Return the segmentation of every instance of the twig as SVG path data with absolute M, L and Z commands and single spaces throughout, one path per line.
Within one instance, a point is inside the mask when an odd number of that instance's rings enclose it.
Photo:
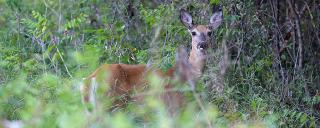
M 287 2 L 289 5 L 290 10 L 293 12 L 295 19 L 296 32 L 297 36 L 298 46 L 298 70 L 300 74 L 301 74 L 303 78 L 304 77 L 303 72 L 302 74 L 303 62 L 303 47 L 301 31 L 300 25 L 301 21 L 300 23 L 300 17 L 299 13 L 295 10 L 290 0 L 287 0 Z M 309 92 L 308 88 L 306 84 L 304 84 L 305 93 L 308 98 L 309 96 Z
M 282 65 L 281 63 L 281 59 L 279 54 L 279 50 L 277 47 L 274 52 L 275 52 L 276 59 L 275 62 L 277 62 L 280 68 L 280 72 L 282 79 L 283 86 L 282 87 L 282 91 L 284 91 L 284 85 L 285 87 L 289 84 L 286 84 L 286 77 L 284 71 L 285 70 Z M 273 4 L 272 0 L 269 0 L 269 4 L 271 5 L 272 14 L 272 18 L 274 21 L 276 28 L 275 33 L 276 31 L 279 35 L 279 39 L 280 38 L 282 42 L 284 42 L 284 38 L 280 30 L 280 28 L 277 21 L 274 6 L 274 2 Z M 276 41 L 275 43 L 277 43 Z
M 309 5 L 305 2 L 307 10 L 308 10 L 310 17 L 311 20 L 310 21 L 314 29 L 317 29 L 315 24 L 314 21 L 314 17 L 311 12 Z M 319 46 L 320 44 L 319 31 L 317 30 L 315 30 L 316 39 L 318 40 Z
M 67 66 L 66 65 L 64 60 L 57 46 L 56 47 L 57 51 L 62 62 L 67 72 L 67 74 L 71 77 L 69 78 L 73 78 L 73 77 L 70 73 Z

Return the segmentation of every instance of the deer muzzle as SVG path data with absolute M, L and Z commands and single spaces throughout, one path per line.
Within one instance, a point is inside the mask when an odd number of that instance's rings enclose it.
M 200 43 L 197 45 L 197 49 L 201 50 L 205 50 L 207 48 L 207 44 L 205 43 Z

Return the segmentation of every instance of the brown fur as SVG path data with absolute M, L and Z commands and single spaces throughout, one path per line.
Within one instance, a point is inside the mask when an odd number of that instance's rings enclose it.
M 200 32 L 204 32 L 204 33 L 209 31 L 208 27 L 204 25 L 198 25 L 198 27 L 197 25 L 195 29 Z
M 116 64 L 105 64 L 101 66 L 84 80 L 84 83 L 82 88 L 83 102 L 88 104 L 90 101 L 90 91 L 92 88 L 91 83 L 91 79 L 99 77 L 99 75 L 106 75 L 104 79 L 109 89 L 106 93 L 107 96 L 112 97 L 118 97 L 122 96 L 123 97 L 119 100 L 114 101 L 113 105 L 117 106 L 121 106 L 125 104 L 129 100 L 136 100 L 139 102 L 143 101 L 144 96 L 131 97 L 133 91 L 137 91 L 138 90 L 143 91 L 147 82 L 146 78 L 151 74 L 156 75 L 166 80 L 169 77 L 174 77 L 175 67 L 169 69 L 167 73 L 164 73 L 159 70 L 155 69 L 147 69 L 146 65 L 138 65 Z M 160 98 L 165 104 L 169 110 L 169 111 L 173 111 L 183 104 L 183 97 L 181 93 L 176 91 L 171 90 L 174 88 L 170 84 L 166 84 L 164 87 L 165 92 L 160 95 Z

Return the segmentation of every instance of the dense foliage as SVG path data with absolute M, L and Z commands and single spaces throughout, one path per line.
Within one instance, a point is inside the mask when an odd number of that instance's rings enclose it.
M 315 127 L 319 126 L 320 110 L 320 3 L 316 0 L 258 0 L 254 1 L 228 0 L 92 0 L 0 0 L 0 127 L 3 122 L 17 120 L 27 127 L 157 127 L 304 127 Z M 166 111 L 162 103 L 151 96 L 146 101 L 144 107 L 133 103 L 122 109 L 112 112 L 99 109 L 94 115 L 86 115 L 85 107 L 82 103 L 79 88 L 82 78 L 87 76 L 101 64 L 106 63 L 147 64 L 152 59 L 152 64 L 165 71 L 175 63 L 176 48 L 180 45 L 190 46 L 191 38 L 186 29 L 179 21 L 179 9 L 184 8 L 190 11 L 198 24 L 207 24 L 213 5 L 219 3 L 223 6 L 224 20 L 222 26 L 214 32 L 209 57 L 204 75 L 197 85 L 197 93 L 202 99 L 200 104 L 188 89 L 188 86 L 183 86 L 184 94 L 187 98 L 187 105 L 181 109 L 180 115 L 172 117 Z M 151 79 L 151 85 L 155 90 L 159 90 L 156 79 Z M 98 99 L 105 99 L 101 93 Z M 104 104 L 111 104 L 106 100 Z

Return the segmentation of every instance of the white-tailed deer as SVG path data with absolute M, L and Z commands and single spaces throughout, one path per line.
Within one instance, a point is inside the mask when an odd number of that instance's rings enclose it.
M 180 19 L 183 24 L 187 27 L 192 37 L 192 48 L 187 60 L 187 56 L 188 56 L 185 50 L 179 50 L 176 65 L 171 68 L 165 73 L 161 72 L 160 70 L 154 69 L 150 69 L 145 65 L 138 65 L 116 64 L 105 64 L 101 66 L 84 80 L 83 84 L 81 87 L 82 101 L 85 103 L 90 103 L 95 107 L 95 91 L 99 83 L 96 82 L 100 75 L 104 83 L 103 85 L 108 87 L 106 94 L 106 98 L 110 99 L 113 97 L 123 97 L 118 100 L 114 101 L 114 105 L 121 105 L 125 104 L 127 100 L 132 100 L 132 92 L 136 90 L 144 90 L 147 83 L 146 76 L 153 74 L 158 76 L 164 79 L 177 79 L 184 84 L 186 81 L 191 82 L 197 81 L 202 74 L 206 59 L 206 52 L 209 42 L 212 30 L 216 29 L 220 25 L 222 21 L 222 13 L 221 8 L 215 8 L 214 12 L 209 21 L 209 25 L 194 25 L 192 21 L 192 16 L 186 11 L 184 9 L 180 10 Z M 171 111 L 180 108 L 184 101 L 183 96 L 181 92 L 173 91 L 166 91 L 161 95 L 161 99 L 170 110 Z M 169 90 L 173 88 L 171 84 L 163 85 L 165 90 Z

